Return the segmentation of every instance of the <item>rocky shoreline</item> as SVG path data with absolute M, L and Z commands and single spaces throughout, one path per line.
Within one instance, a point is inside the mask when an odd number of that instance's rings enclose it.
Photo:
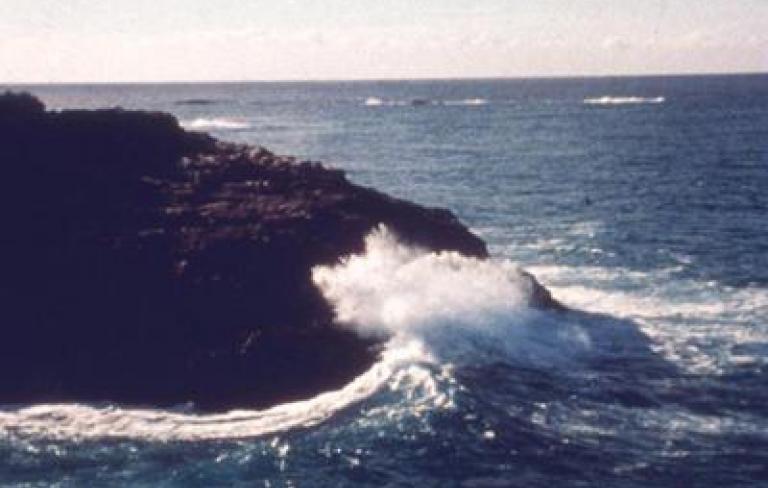
M 485 244 L 446 210 L 419 206 L 349 182 L 342 171 L 273 154 L 265 149 L 221 142 L 205 134 L 184 131 L 172 115 L 116 109 L 49 111 L 30 94 L 0 94 L 0 160 L 3 165 L 1 212 L 4 228 L 0 242 L 0 315 L 0 404 L 71 401 L 112 402 L 134 405 L 169 406 L 190 402 L 203 411 L 266 406 L 338 388 L 371 366 L 378 354 L 374 343 L 335 326 L 332 310 L 311 282 L 311 268 L 363 250 L 363 239 L 372 228 L 384 223 L 405 242 L 436 251 L 449 250 L 480 258 L 488 257 Z M 533 306 L 559 307 L 534 278 Z

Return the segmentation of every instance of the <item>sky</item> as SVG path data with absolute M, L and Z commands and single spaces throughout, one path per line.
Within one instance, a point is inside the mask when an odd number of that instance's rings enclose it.
M 768 72 L 768 0 L 282 0 L 0 0 L 0 83 L 57 82 L 284 80 L 449 78 L 753 72 Z

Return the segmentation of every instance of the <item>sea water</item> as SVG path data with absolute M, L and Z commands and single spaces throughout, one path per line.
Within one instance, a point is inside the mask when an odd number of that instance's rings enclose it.
M 365 253 L 313 272 L 314 281 L 347 324 L 362 336 L 388 337 L 379 362 L 344 388 L 302 401 L 268 408 L 202 416 L 186 405 L 170 410 L 129 408 L 115 404 L 9 405 L 0 407 L 0 486 L 41 486 L 542 486 L 768 486 L 768 75 L 567 79 L 51 86 L 7 87 L 30 90 L 54 109 L 121 107 L 172 112 L 185 127 L 345 169 L 352 180 L 425 205 L 448 207 L 489 244 L 492 260 L 480 261 L 450 253 L 435 254 L 405 246 L 384 226 L 371 231 Z M 531 286 L 521 267 L 533 273 L 571 312 L 534 311 L 526 305 Z

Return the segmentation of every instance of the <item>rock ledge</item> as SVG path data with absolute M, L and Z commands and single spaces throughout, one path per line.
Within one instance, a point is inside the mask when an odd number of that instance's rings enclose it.
M 3 163 L 0 252 L 0 317 L 0 404 L 64 401 L 107 401 L 136 405 L 168 406 L 192 401 L 203 410 L 263 406 L 306 397 L 341 386 L 369 367 L 377 356 L 371 343 L 333 325 L 333 312 L 310 281 L 311 266 L 336 262 L 341 256 L 362 251 L 364 235 L 382 222 L 405 241 L 433 250 L 454 250 L 470 256 L 487 257 L 486 246 L 447 210 L 423 207 L 350 183 L 341 171 L 276 155 L 264 149 L 225 143 L 204 134 L 185 132 L 169 114 L 119 110 L 50 112 L 30 94 L 0 94 L 0 159 Z M 541 305 L 547 306 L 548 293 L 541 287 Z

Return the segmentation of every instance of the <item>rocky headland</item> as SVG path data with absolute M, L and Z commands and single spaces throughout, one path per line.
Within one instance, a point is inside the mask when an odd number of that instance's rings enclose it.
M 419 206 L 349 182 L 341 171 L 276 155 L 264 149 L 222 142 L 207 135 L 183 130 L 172 115 L 116 109 L 49 111 L 31 94 L 0 94 L 1 227 L 0 246 L 0 405 L 67 401 L 112 402 L 132 405 L 169 406 L 190 402 L 205 410 L 266 406 L 338 388 L 368 368 L 377 358 L 376 344 L 334 324 L 334 312 L 311 281 L 311 268 L 363 250 L 363 239 L 374 227 L 384 223 L 405 242 L 436 251 L 451 250 L 480 258 L 487 257 L 486 245 L 446 210 Z M 533 306 L 558 307 L 547 291 L 531 278 L 534 285 Z

